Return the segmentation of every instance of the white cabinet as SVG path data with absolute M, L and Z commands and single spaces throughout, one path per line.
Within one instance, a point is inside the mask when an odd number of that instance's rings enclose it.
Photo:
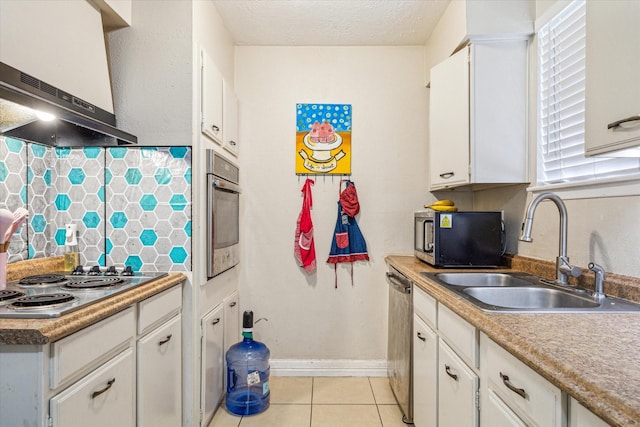
M 202 49 L 201 54 L 202 67 L 201 65 L 201 132 L 219 144 L 223 144 L 223 80 L 222 76 L 214 62 L 206 52 Z
M 482 333 L 480 340 L 481 358 L 481 364 L 483 407 L 491 405 L 487 400 L 488 396 L 498 397 L 525 425 L 535 425 L 552 427 L 565 425 L 564 396 L 560 390 L 513 356 Z M 487 417 L 496 412 L 488 411 L 482 411 L 481 425 L 493 425 Z
M 587 155 L 601 154 L 640 145 L 640 68 L 640 2 L 634 1 L 600 2 L 586 2 L 586 101 L 585 148 Z M 609 126 L 621 120 L 633 117 L 637 118 L 615 126 Z M 635 157 L 640 156 L 639 150 L 635 150 Z
M 137 425 L 143 427 L 147 426 L 160 427 L 164 426 L 169 427 L 182 425 L 182 339 L 181 304 L 182 298 L 181 287 L 177 286 L 139 303 L 139 315 L 138 328 L 144 335 L 138 339 L 137 348 Z
M 482 408 L 482 426 L 487 425 L 493 427 L 526 427 L 527 425 L 490 389 L 483 389 L 483 393 L 487 393 L 484 397 L 484 404 Z
M 413 299 L 414 309 L 413 365 L 414 395 L 414 423 L 416 427 L 440 426 L 473 427 L 478 426 L 479 419 L 478 406 L 478 397 L 479 379 L 476 367 L 478 339 L 476 329 L 463 319 L 446 307 L 436 303 L 435 299 L 414 285 Z
M 238 120 L 239 108 L 237 96 L 229 83 L 224 79 L 223 84 L 223 147 L 233 154 L 237 156 L 239 148 L 239 125 Z
M 224 348 L 225 354 L 229 347 L 242 340 L 240 328 L 240 315 L 239 296 L 238 291 L 235 291 L 223 300 L 224 307 Z
M 135 416 L 135 383 L 133 350 L 129 348 L 96 370 L 54 397 L 50 401 L 51 425 L 69 427 L 109 427 L 116 426 L 123 427 L 136 427 Z
M 440 426 L 477 426 L 479 417 L 477 404 L 478 392 L 478 375 L 465 364 L 462 360 L 442 339 L 439 343 L 438 384 L 438 420 Z
M 201 425 L 206 427 L 211 419 L 222 398 L 223 394 L 224 356 L 225 358 L 224 345 L 224 305 L 220 304 L 202 318 L 202 325 L 201 372 L 201 406 L 202 418 Z
M 568 427 L 606 427 L 610 425 L 608 424 L 587 409 L 574 399 L 570 398 L 568 403 L 569 407 L 569 420 Z
M 413 298 L 414 306 L 413 347 L 413 406 L 414 410 L 413 419 L 415 427 L 433 427 L 437 426 L 438 381 L 437 372 L 438 336 L 430 325 L 436 326 L 436 302 L 431 296 L 414 286 Z
M 499 41 L 476 42 L 464 48 L 431 69 L 430 96 L 430 125 L 429 160 L 432 191 L 442 189 L 477 184 L 510 184 L 527 182 L 526 98 L 527 90 L 527 40 L 503 40 Z

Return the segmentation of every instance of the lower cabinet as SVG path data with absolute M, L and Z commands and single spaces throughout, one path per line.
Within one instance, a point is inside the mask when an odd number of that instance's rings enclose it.
M 109 427 L 116 426 L 123 427 L 136 427 L 135 414 L 135 404 L 134 357 L 133 352 L 130 347 L 96 370 L 54 397 L 50 401 L 50 409 L 51 425 L 69 427 Z
M 569 420 L 568 427 L 606 427 L 610 425 L 604 421 L 583 406 L 574 399 L 570 398 L 568 403 L 569 407 Z
M 201 369 L 201 404 L 202 420 L 201 425 L 206 426 L 212 418 L 215 411 L 221 401 L 223 394 L 224 356 L 225 358 L 224 345 L 224 320 L 223 316 L 224 308 L 223 304 L 220 304 L 203 317 L 201 323 L 202 330 Z
M 182 424 L 181 387 L 182 381 L 181 370 L 182 366 L 181 361 L 181 316 L 177 315 L 155 330 L 139 340 L 137 346 L 138 364 L 137 368 L 138 386 L 137 390 L 138 410 L 137 414 L 138 426 L 161 427 L 174 427 Z
M 50 344 L 40 345 L 2 345 L 0 351 L 0 426 L 107 427 L 173 427 L 182 425 L 182 372 L 181 325 L 182 285 L 177 285 Z
M 513 420 L 503 425 L 533 425 L 553 427 L 561 427 L 566 425 L 565 402 L 565 396 L 560 390 L 497 344 L 485 335 L 481 333 L 481 364 L 483 407 L 490 407 L 502 403 L 503 414 L 508 413 L 510 417 L 503 417 L 502 421 Z M 481 425 L 493 426 L 493 421 L 487 416 L 495 415 L 495 411 L 482 411 Z M 490 396 L 494 402 L 488 401 Z
M 439 346 L 438 385 L 438 418 L 440 426 L 478 426 L 478 375 L 466 365 L 458 355 L 444 342 L 440 339 Z
M 485 390 L 486 395 L 484 399 L 484 405 L 482 408 L 482 425 L 486 425 L 494 427 L 526 427 L 527 425 L 491 390 Z
M 437 426 L 437 405 L 438 389 L 437 366 L 438 338 L 436 334 L 417 313 L 414 316 L 413 358 L 414 410 L 413 420 L 415 426 L 424 427 L 433 427 Z
M 414 285 L 413 297 L 414 301 L 413 375 L 414 385 L 414 423 L 416 427 L 446 426 L 467 427 L 477 427 L 479 422 L 478 399 L 479 378 L 477 371 L 477 331 L 473 326 L 444 306 L 439 304 L 430 296 Z

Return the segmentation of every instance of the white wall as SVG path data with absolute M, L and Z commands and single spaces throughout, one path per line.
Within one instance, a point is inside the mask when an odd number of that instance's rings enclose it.
M 254 311 L 256 318 L 265 317 L 270 321 L 256 324 L 256 336 L 271 348 L 272 359 L 319 359 L 382 360 L 386 358 L 388 286 L 384 278 L 386 268 L 383 257 L 391 252 L 412 253 L 412 212 L 423 205 L 427 196 L 426 145 L 426 90 L 424 86 L 423 48 L 419 47 L 236 47 L 236 90 L 240 99 L 241 183 L 243 189 L 242 242 L 243 251 L 240 282 L 241 307 Z M 339 178 L 316 177 L 313 189 L 315 240 L 318 270 L 310 276 L 297 266 L 293 254 L 294 231 L 302 202 L 301 191 L 305 178 L 294 175 L 296 103 L 307 103 L 348 103 L 353 105 L 352 171 L 362 206 L 357 220 L 366 240 L 371 261 L 354 263 L 352 286 L 349 266 L 338 265 L 338 288 L 334 289 L 334 267 L 326 263 L 336 219 Z

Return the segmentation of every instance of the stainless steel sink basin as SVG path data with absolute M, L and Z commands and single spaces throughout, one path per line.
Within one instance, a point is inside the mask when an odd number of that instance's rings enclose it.
M 593 308 L 601 306 L 598 302 L 590 298 L 587 298 L 559 290 L 541 287 L 488 288 L 476 287 L 463 289 L 466 294 L 486 304 L 501 307 L 516 309 L 543 309 L 566 308 Z
M 514 274 L 486 272 L 470 272 L 466 273 L 438 273 L 437 276 L 440 280 L 451 286 L 476 287 L 500 287 L 523 286 L 531 286 L 532 282 Z M 535 276 L 525 276 L 527 277 L 535 280 Z
M 640 313 L 640 304 L 633 303 L 612 297 L 594 298 L 589 291 L 557 285 L 552 282 L 537 276 L 518 272 L 422 272 L 420 274 L 450 290 L 485 311 L 518 313 L 541 312 L 635 312 Z

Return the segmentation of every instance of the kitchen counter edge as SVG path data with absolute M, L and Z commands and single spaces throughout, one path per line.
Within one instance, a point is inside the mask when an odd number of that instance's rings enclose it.
M 563 335 L 569 328 L 582 329 L 585 322 L 596 325 L 604 325 L 607 321 L 618 324 L 623 330 L 625 322 L 638 329 L 640 314 L 596 314 L 592 313 L 578 314 L 550 314 L 542 313 L 520 314 L 491 313 L 483 311 L 452 292 L 421 275 L 420 271 L 439 272 L 448 270 L 438 269 L 422 262 L 413 256 L 401 255 L 389 255 L 385 257 L 386 263 L 395 268 L 414 282 L 418 287 L 455 312 L 523 362 L 611 425 L 629 426 L 640 425 L 640 399 L 630 400 L 629 391 L 640 391 L 640 380 L 629 382 L 622 370 L 617 378 L 611 378 L 611 372 L 604 372 L 598 377 L 598 366 L 606 367 L 611 355 L 609 351 L 598 352 L 599 349 L 608 349 L 612 342 L 616 342 L 616 334 L 620 335 L 620 341 L 628 345 L 628 353 L 634 353 L 638 347 L 632 345 L 640 340 L 639 334 L 632 340 L 618 329 L 604 328 L 593 330 L 585 330 L 585 342 L 587 332 L 607 345 L 589 347 L 589 353 L 576 357 L 561 357 L 580 355 L 571 349 L 562 349 Z M 635 365 L 634 356 L 625 354 L 630 360 Z M 492 271 L 509 271 L 509 269 L 492 269 Z

